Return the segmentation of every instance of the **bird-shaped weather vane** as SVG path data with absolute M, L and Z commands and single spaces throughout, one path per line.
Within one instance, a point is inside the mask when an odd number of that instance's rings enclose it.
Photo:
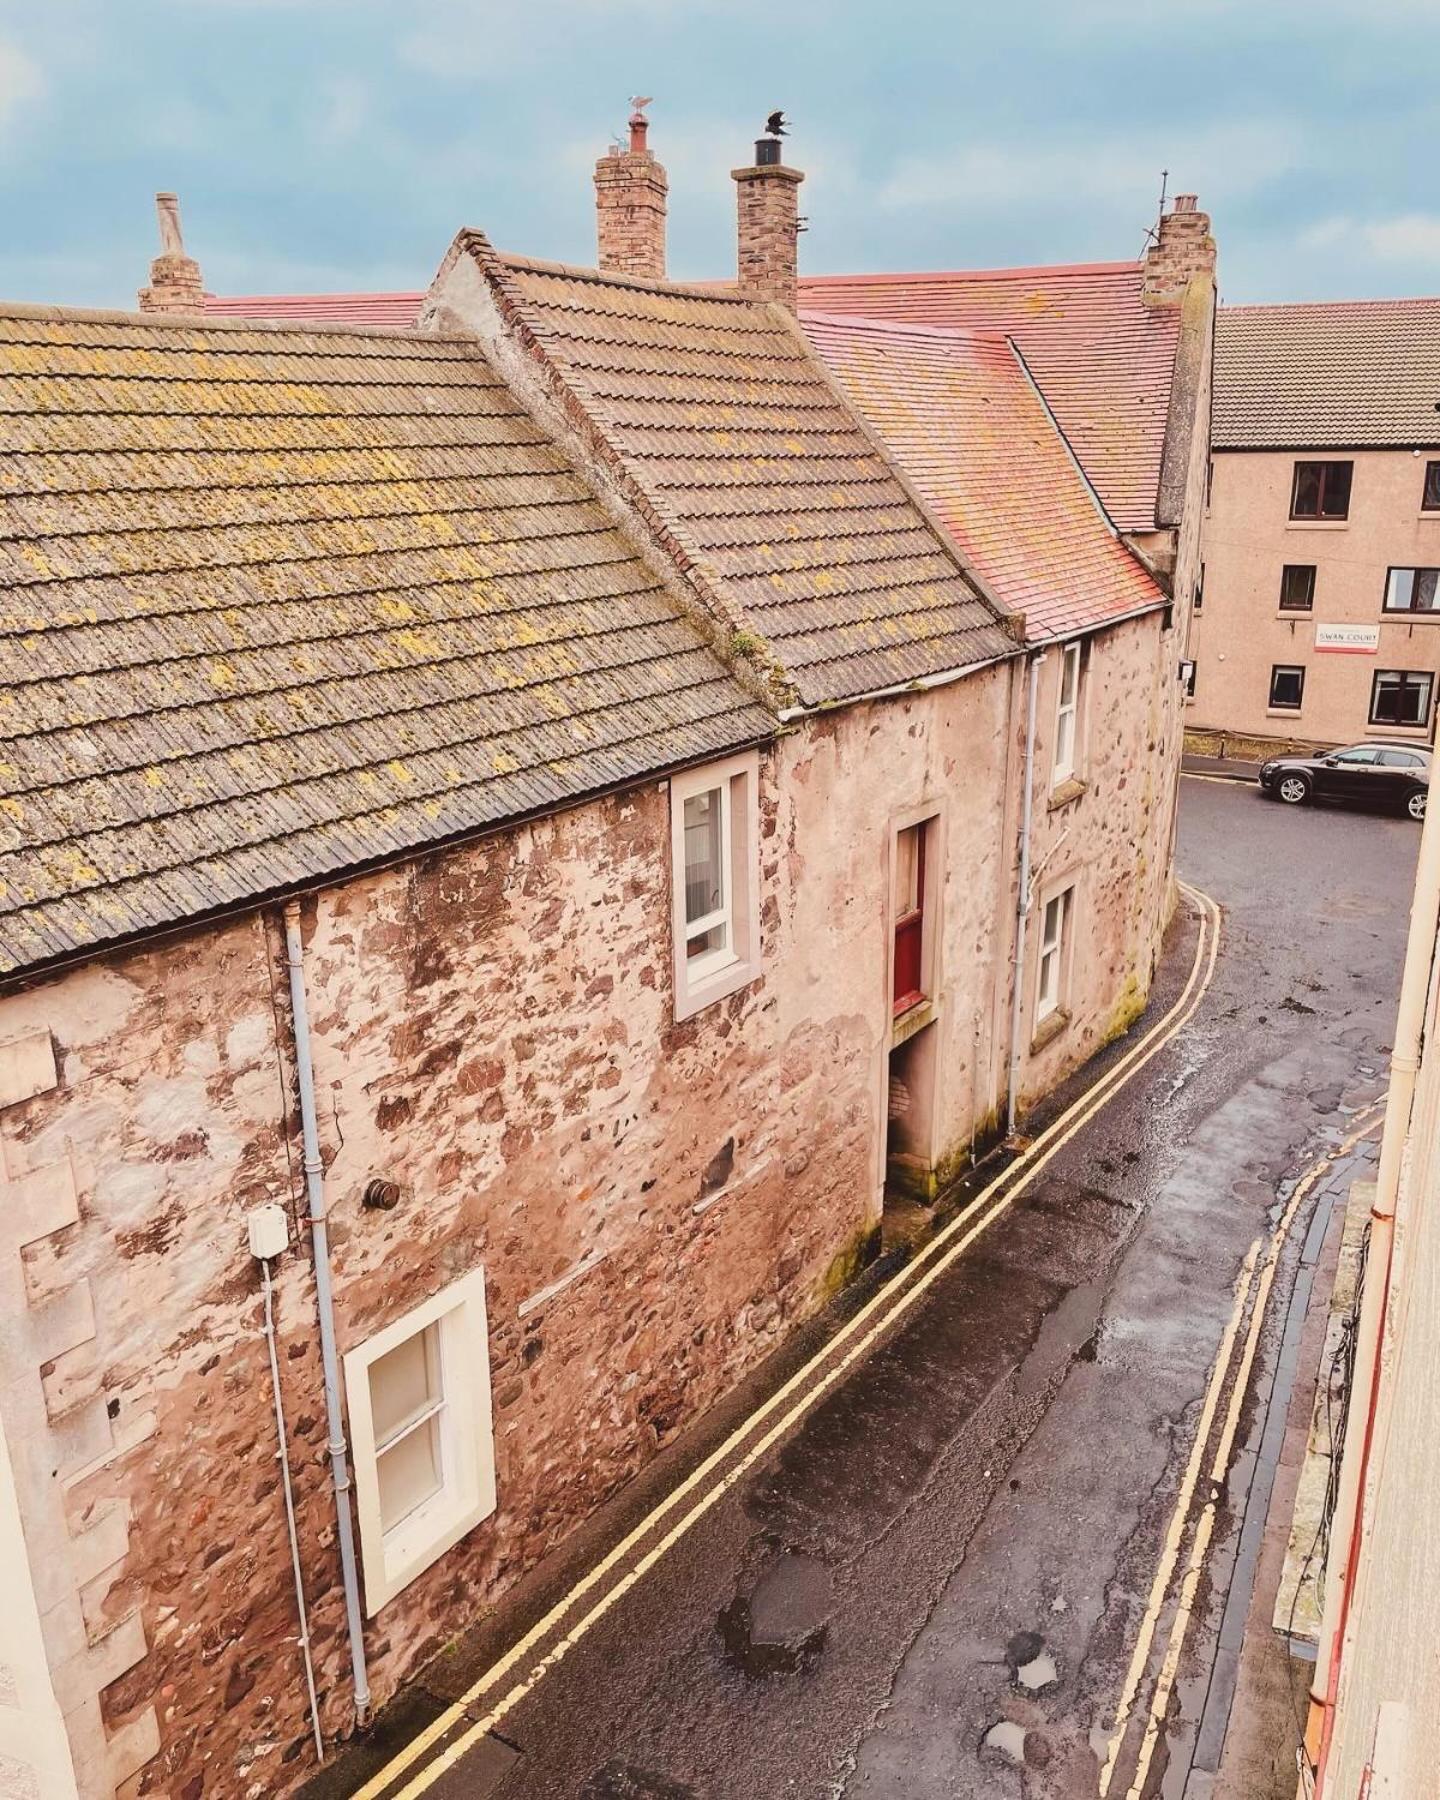
M 770 113 L 767 119 L 765 128 L 768 135 L 777 139 L 787 135 L 787 127 L 783 110 L 777 109 Z

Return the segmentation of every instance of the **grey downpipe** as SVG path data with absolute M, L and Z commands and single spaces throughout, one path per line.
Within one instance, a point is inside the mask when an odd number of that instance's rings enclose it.
M 1020 838 L 1019 881 L 1012 980 L 1011 1036 L 1007 1088 L 1006 1117 L 1007 1136 L 1013 1135 L 1016 1127 L 1020 1060 L 1022 1040 L 1026 932 L 1031 906 L 1031 846 L 1037 701 L 1039 668 L 1044 659 L 1043 652 L 1030 658 L 1028 672 Z
M 341 1407 L 322 1162 L 319 1148 L 298 901 L 285 904 L 284 919 L 301 1116 L 304 1172 L 309 1208 L 328 1435 L 357 1723 L 364 1724 L 369 1719 L 370 1697 L 350 1502 L 350 1481 Z

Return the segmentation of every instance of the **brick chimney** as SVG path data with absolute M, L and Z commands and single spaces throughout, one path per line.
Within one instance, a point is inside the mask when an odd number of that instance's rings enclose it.
M 603 270 L 661 280 L 665 275 L 665 241 L 668 182 L 666 171 L 647 147 L 648 122 L 643 109 L 651 103 L 649 97 L 634 97 L 629 122 L 629 150 L 623 150 L 616 144 L 596 162 L 594 177 L 597 209 L 598 266 Z
M 777 130 L 755 142 L 755 160 L 751 166 L 732 170 L 732 177 L 737 184 L 738 214 L 738 277 L 741 290 L 753 296 L 778 301 L 795 312 L 797 305 L 798 188 L 805 176 L 781 161 L 782 144 Z
M 170 193 L 160 193 L 155 196 L 162 253 L 151 262 L 151 285 L 139 291 L 138 300 L 142 312 L 200 314 L 203 310 L 203 291 L 199 264 L 185 255 L 181 229 L 178 197 Z
M 1210 216 L 1198 210 L 1196 195 L 1176 194 L 1171 211 L 1161 218 L 1156 240 L 1147 251 L 1144 259 L 1143 296 L 1148 303 L 1165 304 L 1180 301 L 1193 275 L 1215 272 L 1216 248 L 1210 232 Z

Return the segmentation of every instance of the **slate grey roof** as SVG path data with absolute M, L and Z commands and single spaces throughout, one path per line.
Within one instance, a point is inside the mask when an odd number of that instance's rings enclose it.
M 1212 442 L 1218 449 L 1416 447 L 1440 445 L 1440 298 L 1221 307 L 1217 316 Z
M 773 721 L 708 648 L 670 590 L 614 528 L 573 466 L 525 413 L 473 341 L 409 333 L 233 324 L 0 307 L 0 976 L 381 861 L 767 736 Z
M 939 526 L 933 524 L 785 310 L 728 294 L 498 255 L 477 232 L 457 240 L 532 335 L 640 494 L 677 556 L 744 634 L 761 642 L 803 704 L 821 705 L 1019 653 L 1011 621 L 969 578 Z

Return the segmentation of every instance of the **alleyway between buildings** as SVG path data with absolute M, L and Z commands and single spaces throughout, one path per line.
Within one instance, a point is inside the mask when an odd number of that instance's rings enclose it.
M 1194 891 L 1176 922 L 1152 1006 L 1134 1032 L 1030 1123 L 1036 1151 L 913 1264 L 875 1270 L 822 1322 L 583 1531 L 559 1566 L 430 1668 L 373 1736 L 311 1784 L 314 1794 L 497 1796 L 502 1800 L 768 1800 L 769 1796 L 1012 1797 L 1209 1796 L 1234 1673 L 1225 1606 L 1232 1564 L 1246 1579 L 1245 1501 L 1297 1266 L 1375 1141 L 1364 1136 L 1382 1088 L 1418 833 L 1410 821 L 1266 806 L 1251 789 L 1185 780 L 1178 868 Z M 1213 1458 L 1230 1477 L 1204 1524 Z M 1109 1729 L 1122 1706 L 1129 1727 L 1112 1751 Z

